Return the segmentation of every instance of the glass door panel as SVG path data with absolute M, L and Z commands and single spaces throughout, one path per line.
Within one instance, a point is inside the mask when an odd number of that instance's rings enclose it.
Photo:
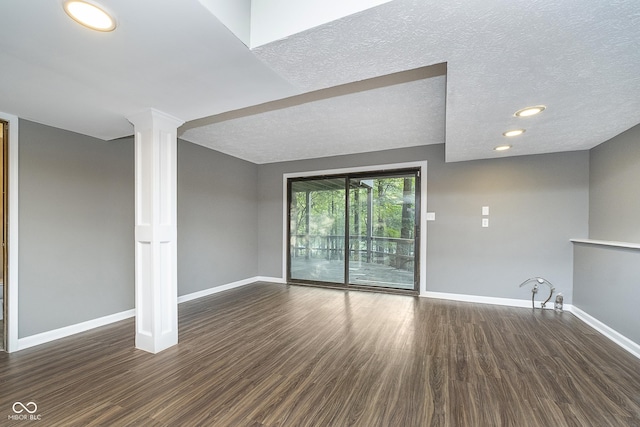
M 415 249 L 416 211 L 416 173 L 410 173 L 405 175 L 360 177 L 349 179 L 349 284 L 353 285 L 414 290 L 416 281 L 415 267 L 416 253 Z
M 318 281 L 345 284 L 345 236 L 346 178 L 333 178 L 329 179 L 312 179 L 296 181 L 290 181 L 289 242 L 289 278 L 295 280 L 318 282 Z

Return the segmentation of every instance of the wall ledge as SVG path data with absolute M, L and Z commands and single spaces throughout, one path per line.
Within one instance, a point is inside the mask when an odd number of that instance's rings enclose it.
M 616 247 L 628 249 L 636 249 L 640 250 L 640 243 L 636 243 L 615 241 L 598 240 L 588 239 L 569 239 L 573 243 L 587 244 L 605 246 Z

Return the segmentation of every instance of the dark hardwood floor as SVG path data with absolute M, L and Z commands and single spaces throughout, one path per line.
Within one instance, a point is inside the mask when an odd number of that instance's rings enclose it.
M 14 402 L 37 403 L 37 425 L 50 426 L 349 426 L 640 426 L 640 362 L 568 313 L 443 301 L 405 296 L 259 283 L 180 305 L 180 344 L 154 356 L 134 348 L 134 320 L 129 320 L 16 353 L 0 355 L 0 425 L 31 425 L 28 421 L 10 419 Z

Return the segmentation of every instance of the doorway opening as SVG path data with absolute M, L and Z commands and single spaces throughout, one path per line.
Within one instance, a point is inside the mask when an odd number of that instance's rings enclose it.
M 372 172 L 347 173 L 338 175 L 292 178 L 287 179 L 288 222 L 287 283 L 312 284 L 350 288 L 380 289 L 417 293 L 419 289 L 420 263 L 420 168 Z
M 7 194 L 8 134 L 8 123 L 4 121 L 0 120 L 0 184 L 1 195 L 0 230 L 1 239 L 0 282 L 0 350 L 6 350 L 7 324 L 6 320 L 7 294 L 7 234 L 8 236 L 7 227 Z

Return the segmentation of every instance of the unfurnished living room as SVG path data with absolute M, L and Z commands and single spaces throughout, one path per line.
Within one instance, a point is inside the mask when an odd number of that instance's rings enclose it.
M 2 260 L 0 296 L 0 425 L 99 426 L 640 426 L 640 4 L 635 0 L 536 1 L 308 0 L 62 0 L 7 2 L 2 9 L 0 29 L 0 121 L 2 208 Z

